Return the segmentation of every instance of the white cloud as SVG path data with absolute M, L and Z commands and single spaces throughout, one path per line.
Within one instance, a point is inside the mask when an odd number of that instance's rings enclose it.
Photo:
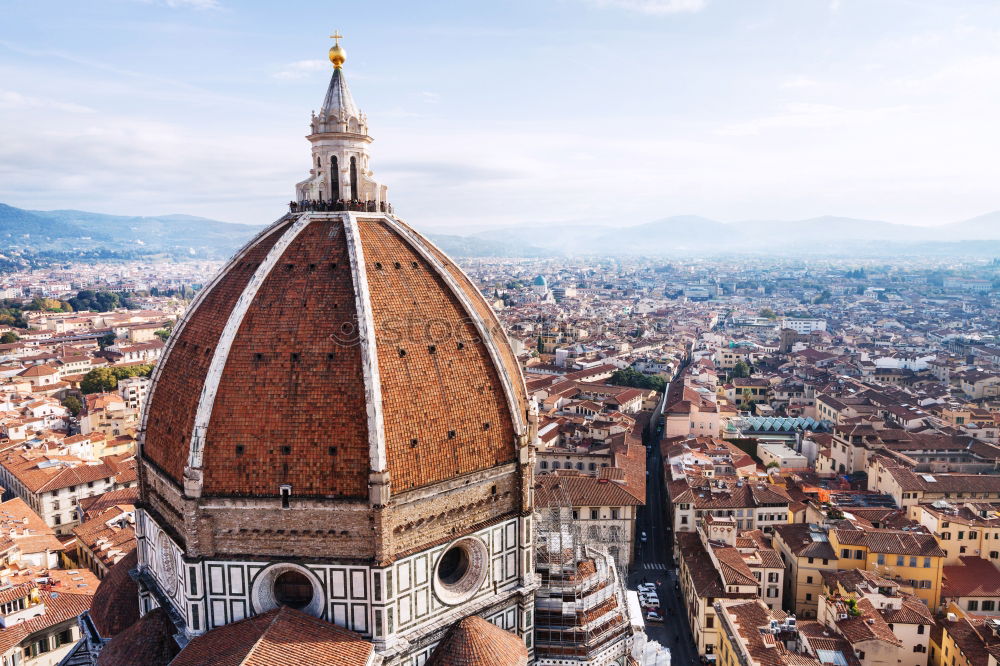
M 159 5 L 174 9 L 212 10 L 222 8 L 218 0 L 133 0 L 131 1 L 149 5 Z
M 219 4 L 218 0 L 163 0 L 168 7 L 175 8 L 190 8 L 202 10 L 209 9 L 215 9 L 219 8 Z
M 898 221 L 941 222 L 996 208 L 1000 133 L 993 131 L 1000 106 L 1000 62 L 996 21 L 980 20 L 977 30 L 922 21 L 935 29 L 918 32 L 897 22 L 872 34 L 854 27 L 874 20 L 846 2 L 832 19 L 828 0 L 812 0 L 814 8 L 850 34 L 801 43 L 801 27 L 782 12 L 745 12 L 684 39 L 639 39 L 627 30 L 607 36 L 624 64 L 662 59 L 655 80 L 644 67 L 614 69 L 621 81 L 603 81 L 616 106 L 610 123 L 606 105 L 575 104 L 576 77 L 564 84 L 547 80 L 575 59 L 555 41 L 538 54 L 539 68 L 503 81 L 546 92 L 529 118 L 497 112 L 491 95 L 482 103 L 483 86 L 496 93 L 492 79 L 480 84 L 472 62 L 435 64 L 434 75 L 412 81 L 394 63 L 366 62 L 369 83 L 354 86 L 356 100 L 370 115 L 373 137 L 372 166 L 400 213 L 417 224 L 463 230 L 466 225 L 585 219 L 625 225 L 684 211 L 724 219 L 812 217 L 830 212 Z M 320 100 L 330 68 L 327 59 L 287 61 L 315 54 L 272 50 L 257 54 L 268 84 L 249 78 L 234 85 L 205 87 L 203 76 L 185 77 L 191 66 L 161 69 L 96 48 L 53 52 L 43 43 L 13 47 L 0 43 L 24 62 L 0 69 L 0 201 L 31 208 L 79 208 L 127 214 L 189 213 L 237 221 L 265 222 L 277 214 L 309 167 L 308 143 L 301 137 L 310 106 Z M 707 11 L 680 17 L 717 20 L 706 0 L 563 0 L 562 10 L 588 14 L 585 34 L 613 19 L 629 25 L 677 12 Z M 518 24 L 490 29 L 488 39 L 541 39 Z M 190 56 L 205 37 L 200 29 L 183 46 Z M 169 0 L 131 0 L 157 8 L 162 16 Z M 366 78 L 352 67 L 351 85 Z M 483 39 L 483 50 L 492 58 L 491 43 Z
M 272 74 L 273 78 L 285 80 L 292 80 L 306 78 L 318 72 L 327 70 L 330 66 L 327 60 L 316 59 L 312 60 L 303 60 L 290 63 L 286 65 L 280 70 Z
M 440 101 L 440 95 L 436 93 L 429 91 L 423 91 L 419 94 L 423 100 L 428 103 L 436 103 Z
M 80 104 L 55 101 L 24 95 L 14 91 L 0 90 L 0 110 L 17 109 L 50 109 L 68 113 L 94 113 L 94 109 Z
M 232 136 L 223 136 L 212 128 L 191 127 L 111 114 L 68 114 L 51 106 L 36 107 L 23 104 L 20 98 L 4 95 L 3 99 L 18 102 L 16 107 L 0 108 L 0 201 L 39 207 L 84 207 L 138 212 L 149 215 L 156 211 L 208 212 L 211 216 L 240 220 L 252 202 L 271 197 L 281 200 L 302 169 L 284 136 L 280 142 L 268 134 L 252 135 L 236 130 Z
M 650 15 L 661 15 L 686 12 L 696 12 L 702 10 L 707 4 L 707 0 L 586 0 L 592 4 L 604 7 L 613 7 Z
M 780 85 L 781 88 L 798 89 L 815 87 L 819 85 L 817 81 L 808 77 L 802 76 L 796 76 L 783 81 Z
M 983 82 L 997 80 L 1000 76 L 1000 56 L 987 55 L 965 58 L 945 65 L 933 71 L 901 77 L 891 82 L 894 87 L 909 93 L 917 93 L 939 97 L 945 95 L 954 96 L 972 94 L 983 99 L 994 94 L 994 89 L 989 86 L 984 86 Z
M 867 125 L 906 111 L 904 106 L 862 108 L 849 108 L 826 104 L 802 103 L 789 103 L 779 112 L 744 122 L 730 124 L 718 129 L 716 133 L 723 136 L 746 136 L 760 134 L 766 130 L 811 129 L 827 129 L 837 127 Z

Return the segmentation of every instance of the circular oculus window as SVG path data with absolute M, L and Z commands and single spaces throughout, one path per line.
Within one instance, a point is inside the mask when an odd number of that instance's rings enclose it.
M 277 576 L 274 581 L 273 586 L 274 597 L 277 602 L 300 611 L 311 603 L 314 593 L 312 583 L 306 575 L 298 571 L 290 570 Z
M 260 613 L 285 605 L 320 618 L 323 612 L 324 600 L 323 591 L 314 575 L 304 567 L 289 563 L 274 564 L 265 569 L 257 576 L 252 585 L 252 600 L 255 612 Z
M 439 557 L 435 566 L 434 587 L 436 595 L 446 604 L 455 605 L 470 599 L 478 592 L 486 578 L 488 571 L 489 552 L 483 541 L 475 537 L 466 537 L 448 545 Z

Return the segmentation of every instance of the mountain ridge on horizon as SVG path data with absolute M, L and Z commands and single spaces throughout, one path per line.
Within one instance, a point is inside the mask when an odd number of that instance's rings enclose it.
M 862 243 L 886 242 L 904 245 L 923 243 L 951 243 L 963 241 L 1000 241 L 1000 210 L 967 219 L 930 226 L 922 226 L 829 215 L 797 220 L 748 220 L 724 222 L 696 215 L 676 215 L 624 227 L 588 224 L 577 227 L 572 222 L 546 225 L 548 230 L 559 232 L 542 237 L 537 233 L 538 225 L 529 224 L 483 230 L 472 233 L 474 237 L 503 239 L 507 242 L 531 239 L 534 244 L 544 248 L 559 249 L 572 253 L 649 254 L 654 246 L 659 251 L 673 250 L 680 251 L 755 251 L 777 246 L 786 247 L 815 244 L 841 243 L 847 245 Z
M 675 215 L 623 227 L 590 223 L 524 224 L 458 232 L 440 228 L 428 229 L 428 236 L 455 257 L 542 257 L 568 254 L 601 255 L 651 255 L 684 252 L 757 252 L 776 247 L 808 249 L 836 243 L 846 246 L 885 243 L 913 246 L 968 241 L 1000 241 L 1000 210 L 967 219 L 933 226 L 921 226 L 829 215 L 797 220 L 750 220 L 724 222 L 697 215 Z M 8 249 L 71 251 L 98 248 L 135 251 L 137 247 L 147 254 L 163 253 L 176 258 L 227 258 L 264 226 L 225 222 L 184 214 L 145 216 L 116 215 L 71 209 L 44 211 L 24 209 L 0 203 L 0 236 Z M 552 233 L 539 235 L 540 227 Z

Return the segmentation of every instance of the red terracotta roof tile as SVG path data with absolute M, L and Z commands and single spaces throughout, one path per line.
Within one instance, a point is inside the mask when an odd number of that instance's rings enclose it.
M 286 666 L 290 664 L 317 666 L 365 666 L 374 651 L 374 646 L 355 633 L 288 607 L 282 607 L 257 616 L 217 628 L 192 640 L 171 663 L 171 666 Z
M 137 551 L 133 550 L 113 566 L 98 587 L 93 599 L 90 615 L 102 637 L 107 638 L 115 636 L 135 624 L 140 619 L 138 585 L 129 575 L 129 571 L 137 566 Z
M 145 666 L 167 666 L 179 651 L 179 647 L 173 637 L 178 631 L 163 608 L 156 608 L 148 613 L 139 620 L 114 637 L 102 650 L 97 661 L 97 666 L 134 666 L 138 664 Z
M 221 373 L 203 447 L 203 495 L 277 495 L 282 484 L 291 484 L 295 496 L 366 498 L 369 478 L 368 397 L 363 377 L 362 349 L 356 342 L 358 323 L 357 287 L 342 217 L 334 216 L 311 220 L 285 249 L 248 304 Z M 526 405 L 521 374 L 502 329 L 481 294 L 447 258 L 418 235 L 411 237 L 381 219 L 358 219 L 357 224 L 375 334 L 387 464 L 394 493 L 515 461 L 517 455 L 515 426 L 524 420 Z M 171 340 L 149 402 L 143 455 L 181 485 L 201 389 L 222 330 L 255 269 L 287 228 L 282 221 L 270 235 L 258 240 L 206 293 Z M 481 337 L 475 319 L 480 318 L 495 343 L 496 358 Z M 444 264 L 441 275 L 424 257 L 420 248 Z M 512 414 L 504 381 L 512 384 L 517 414 Z
M 426 666 L 525 666 L 528 661 L 528 653 L 525 644 L 519 637 L 496 626 L 477 616 L 470 616 L 452 626 L 426 662 Z

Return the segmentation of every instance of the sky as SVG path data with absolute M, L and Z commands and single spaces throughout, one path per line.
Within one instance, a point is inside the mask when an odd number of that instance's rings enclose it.
M 321 104 L 331 73 L 328 35 L 339 29 L 348 57 L 343 69 L 373 137 L 371 165 L 401 217 L 421 228 L 455 233 L 508 225 L 603 224 L 627 227 L 671 215 L 694 214 L 721 220 L 796 219 L 832 215 L 923 225 L 952 222 L 1000 209 L 1000 2 L 993 0 L 454 0 L 447 2 L 184 0 L 0 0 L 0 202 L 31 209 L 71 208 L 124 215 L 188 214 L 259 225 L 276 219 L 309 169 L 308 118 Z

